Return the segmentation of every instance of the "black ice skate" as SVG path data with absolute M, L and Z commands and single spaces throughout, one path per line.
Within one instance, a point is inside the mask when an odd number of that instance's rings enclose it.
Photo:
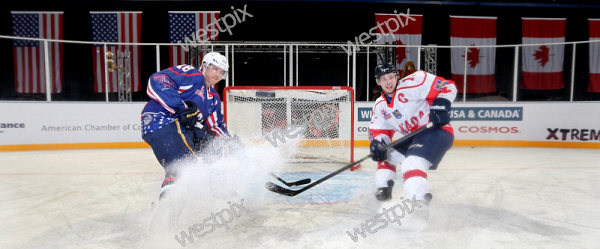
M 425 205 L 429 206 L 430 203 L 432 199 L 432 194 L 430 193 L 428 193 L 424 195 L 425 203 Z
M 392 190 L 394 185 L 394 181 L 389 179 L 387 183 L 388 187 L 379 188 L 375 194 L 377 200 L 382 201 L 387 201 L 391 200 L 392 196 Z
M 158 201 L 159 203 L 166 195 L 166 193 L 169 188 L 166 186 L 172 185 L 174 182 L 174 178 L 166 178 L 163 182 L 161 186 L 161 192 L 159 196 Z M 155 210 L 156 204 L 157 203 L 153 202 L 151 204 L 151 211 Z

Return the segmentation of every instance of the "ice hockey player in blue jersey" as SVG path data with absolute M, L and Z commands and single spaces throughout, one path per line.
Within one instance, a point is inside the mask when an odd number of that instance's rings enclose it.
M 179 65 L 165 69 L 150 76 L 147 88 L 147 94 L 150 98 L 141 113 L 142 129 L 142 139 L 151 146 L 156 157 L 165 170 L 165 178 L 161 187 L 161 198 L 169 186 L 177 180 L 180 165 L 197 162 L 196 153 L 202 152 L 213 138 L 232 139 L 226 128 L 221 110 L 221 101 L 217 91 L 212 87 L 222 80 L 229 68 L 227 58 L 217 52 L 210 52 L 204 56 L 201 67 L 198 69 L 189 65 Z

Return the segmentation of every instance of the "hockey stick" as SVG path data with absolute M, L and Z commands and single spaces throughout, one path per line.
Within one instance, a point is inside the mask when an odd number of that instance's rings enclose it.
M 311 182 L 311 179 L 307 178 L 308 179 L 304 179 L 297 181 L 291 182 L 287 182 L 282 179 L 273 173 L 270 173 L 271 177 L 272 176 L 289 187 L 303 185 L 307 184 Z
M 266 182 L 265 186 L 268 190 L 282 195 L 291 196 L 295 196 L 323 182 L 360 163 L 370 158 L 371 158 L 372 154 L 369 154 L 364 157 L 348 165 L 343 167 L 332 173 L 316 181 L 311 184 L 300 189 L 294 190 L 284 188 L 271 182 Z M 431 123 L 428 124 L 405 136 L 389 144 L 385 145 L 382 149 L 386 149 L 400 144 L 415 136 L 423 131 L 432 127 Z

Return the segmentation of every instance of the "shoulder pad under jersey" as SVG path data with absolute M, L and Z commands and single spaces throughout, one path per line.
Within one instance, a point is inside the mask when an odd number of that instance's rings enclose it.
M 398 83 L 398 88 L 403 87 L 408 87 L 421 85 L 426 79 L 428 77 L 432 76 L 423 71 L 419 70 L 410 75 L 407 76 L 400 80 L 399 85 Z

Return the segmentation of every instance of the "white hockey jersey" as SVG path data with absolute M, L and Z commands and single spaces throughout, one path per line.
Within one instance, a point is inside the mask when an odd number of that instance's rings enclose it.
M 453 102 L 457 94 L 457 89 L 454 82 L 432 74 L 422 71 L 418 71 L 400 80 L 389 104 L 383 94 L 378 98 L 373 108 L 373 113 L 369 131 L 370 141 L 380 135 L 386 135 L 391 139 L 396 131 L 404 135 L 408 134 L 414 131 L 430 122 L 429 117 L 430 110 L 429 108 L 435 98 L 444 98 Z M 453 129 L 449 123 L 441 128 L 453 134 Z

